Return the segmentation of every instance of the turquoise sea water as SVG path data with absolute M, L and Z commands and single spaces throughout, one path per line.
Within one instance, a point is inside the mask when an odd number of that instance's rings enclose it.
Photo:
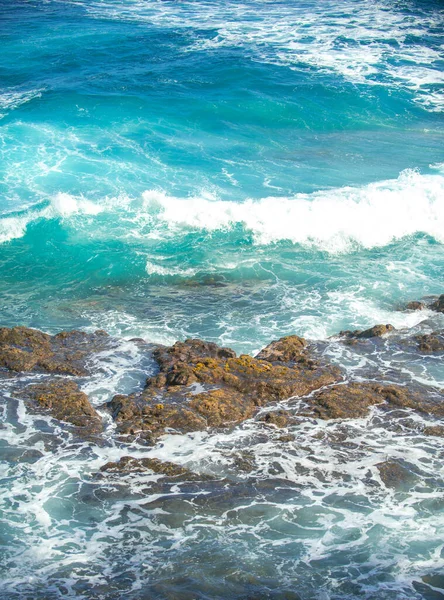
M 0 282 L 1 326 L 28 325 L 53 333 L 65 329 L 104 329 L 114 336 L 166 343 L 192 336 L 211 340 L 251 354 L 281 335 L 296 333 L 321 341 L 343 329 L 389 322 L 399 328 L 417 326 L 425 315 L 399 311 L 406 301 L 443 292 L 444 256 L 444 9 L 441 1 L 399 0 L 166 1 L 156 0 L 0 0 Z M 168 507 L 143 508 L 136 491 L 82 505 L 90 475 L 107 453 L 102 449 L 82 447 L 73 458 L 67 437 L 54 455 L 35 435 L 42 423 L 5 408 L 7 448 L 38 445 L 44 457 L 35 462 L 6 465 L 4 542 L 19 550 L 5 561 L 4 583 L 6 598 L 250 598 L 362 598 L 438 598 L 412 586 L 413 577 L 443 568 L 442 488 L 432 482 L 425 502 L 435 502 L 440 511 L 385 497 L 371 504 L 363 488 L 350 506 L 344 499 L 315 504 L 316 494 L 334 493 L 307 480 L 307 495 L 278 489 L 258 491 L 263 501 L 255 510 L 252 492 L 187 513 L 185 499 L 172 506 L 169 520 L 158 516 L 155 527 L 130 525 Z M 249 428 L 231 437 L 182 441 L 183 453 L 171 440 L 164 442 L 180 463 L 211 464 L 212 454 L 243 443 L 274 462 L 272 442 L 247 442 Z M 128 342 L 103 383 L 90 390 L 98 402 L 143 380 L 145 373 Z M 406 449 L 435 472 L 440 440 L 387 441 L 376 425 L 372 438 L 382 456 L 389 442 L 402 454 Z M 444 380 L 440 363 L 405 358 L 398 372 L 441 387 Z M 362 458 L 354 456 L 347 476 L 353 481 Z M 356 370 L 361 359 L 340 354 Z M 405 529 L 399 537 L 389 533 L 393 524 Z M 331 456 L 331 465 L 341 465 L 340 454 Z M 335 345 L 327 351 L 339 360 Z M 432 328 L 443 325 L 435 315 Z

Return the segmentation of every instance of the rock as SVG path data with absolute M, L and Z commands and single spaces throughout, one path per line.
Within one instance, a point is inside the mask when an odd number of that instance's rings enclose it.
M 15 372 L 32 371 L 79 376 L 87 374 L 86 359 L 92 352 L 96 352 L 105 348 L 108 337 L 104 331 L 98 331 L 92 334 L 88 334 L 78 331 L 62 332 L 54 336 L 26 327 L 15 327 L 13 328 L 0 328 L 0 366 Z
M 357 339 L 367 339 L 375 337 L 380 337 L 390 332 L 395 331 L 395 327 L 390 324 L 384 325 L 376 325 L 366 330 L 342 331 L 338 334 L 343 337 Z
M 412 301 L 407 304 L 405 308 L 408 310 L 414 311 L 423 310 L 426 308 L 426 304 L 422 302 L 418 301 Z
M 406 490 L 412 487 L 418 480 L 418 476 L 411 471 L 411 465 L 408 463 L 401 464 L 401 462 L 394 460 L 388 460 L 376 465 L 379 471 L 381 479 L 387 488 L 389 487 L 399 491 Z
M 256 359 L 262 360 L 266 360 L 270 362 L 293 363 L 311 361 L 314 363 L 308 353 L 306 340 L 297 336 L 287 336 L 271 343 L 256 355 Z
M 282 428 L 288 426 L 293 420 L 292 414 L 290 412 L 283 410 L 278 410 L 276 411 L 270 411 L 260 416 L 258 420 L 268 425 L 274 426 L 278 428 Z
M 30 385 L 15 394 L 26 398 L 34 402 L 41 408 L 50 410 L 51 416 L 59 420 L 68 422 L 78 427 L 84 428 L 85 432 L 92 433 L 99 433 L 102 429 L 102 421 L 99 415 L 89 402 L 87 395 L 79 390 L 78 386 L 75 382 L 64 379 L 57 379 L 57 380 Z
M 371 384 L 349 383 L 351 384 L 338 385 L 322 390 L 310 399 L 310 403 L 317 418 L 328 419 L 360 418 L 366 416 L 370 406 L 383 403 L 385 398 L 377 391 L 377 386 Z
M 438 299 L 430 305 L 430 308 L 435 311 L 440 313 L 444 313 L 444 294 L 441 294 Z
M 195 477 L 195 474 L 182 466 L 169 462 L 164 462 L 155 458 L 134 458 L 130 456 L 124 456 L 117 462 L 108 462 L 100 468 L 100 472 L 125 473 L 132 473 L 137 472 L 152 471 L 157 474 L 161 474 L 169 477 L 190 476 Z
M 341 385 L 337 385 L 321 390 L 309 398 L 308 402 L 315 416 L 322 419 L 337 419 L 360 418 L 367 416 L 368 410 L 371 406 L 387 403 L 398 407 L 411 409 L 430 414 L 444 413 L 444 408 L 442 404 L 424 400 L 417 395 L 413 394 L 406 388 L 400 386 L 369 383 L 349 383 Z
M 423 432 L 424 434 L 429 436 L 444 437 L 444 426 L 440 425 L 436 425 L 434 426 L 428 426 L 424 428 Z
M 171 429 L 181 433 L 200 430 L 210 427 L 224 427 L 238 423 L 253 416 L 259 407 L 297 395 L 304 395 L 340 379 L 340 369 L 330 365 L 322 365 L 311 357 L 305 346 L 305 341 L 295 336 L 290 336 L 270 345 L 255 358 L 248 355 L 236 356 L 233 350 L 198 340 L 179 342 L 170 347 L 160 347 L 153 355 L 159 366 L 159 373 L 147 380 L 145 389 L 142 393 L 129 396 L 117 396 L 107 405 L 117 423 L 121 433 L 132 433 L 149 430 L 154 438 Z
M 430 334 L 418 335 L 414 338 L 417 343 L 417 346 L 420 351 L 426 353 L 430 353 L 444 351 L 444 336 L 443 332 L 434 332 Z

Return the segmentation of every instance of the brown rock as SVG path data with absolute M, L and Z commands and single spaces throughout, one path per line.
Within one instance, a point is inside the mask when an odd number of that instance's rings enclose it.
M 376 325 L 366 330 L 344 331 L 340 331 L 339 335 L 347 338 L 362 339 L 367 339 L 375 337 L 380 337 L 392 331 L 395 331 L 395 329 L 390 323 L 385 325 Z
M 436 425 L 434 426 L 428 426 L 424 428 L 423 433 L 426 435 L 440 437 L 444 437 L 444 426 L 440 425 Z
M 270 345 L 255 358 L 248 355 L 236 356 L 233 350 L 198 340 L 179 342 L 168 348 L 162 347 L 153 353 L 161 372 L 147 380 L 146 387 L 142 394 L 127 396 L 117 396 L 108 405 L 123 434 L 149 430 L 155 438 L 169 428 L 181 432 L 200 430 L 208 426 L 223 427 L 238 423 L 253 416 L 258 407 L 296 395 L 305 395 L 316 389 L 339 380 L 341 371 L 330 365 L 323 366 L 311 358 L 303 340 L 292 335 Z M 198 386 L 199 390 L 193 390 L 193 384 Z
M 256 355 L 256 358 L 260 360 L 266 360 L 270 362 L 280 362 L 284 363 L 293 362 L 304 362 L 311 359 L 308 354 L 307 349 L 307 343 L 305 339 L 297 336 L 287 336 L 273 342 Z
M 413 302 L 409 302 L 406 306 L 406 309 L 414 311 L 423 310 L 426 308 L 426 304 L 422 302 L 418 301 L 411 301 Z
M 293 418 L 290 412 L 283 410 L 278 410 L 276 411 L 270 411 L 260 416 L 258 420 L 268 425 L 272 425 L 278 428 L 282 428 L 288 426 L 293 419 Z
M 370 406 L 383 403 L 385 399 L 378 391 L 379 387 L 372 384 L 349 383 L 351 384 L 338 385 L 322 390 L 310 399 L 316 418 L 328 419 L 360 418 L 366 416 Z
M 4 367 L 10 370 L 19 372 L 26 371 L 34 371 L 79 376 L 87 374 L 85 365 L 87 357 L 92 353 L 103 349 L 108 336 L 104 331 L 98 331 L 93 334 L 88 334 L 78 331 L 62 332 L 54 336 L 26 327 L 15 327 L 13 328 L 0 328 L 0 367 Z
M 444 313 L 444 294 L 441 294 L 438 299 L 430 305 L 431 309 L 437 312 Z
M 419 351 L 426 353 L 430 353 L 444 351 L 444 336 L 442 332 L 434 332 L 430 334 L 419 335 L 414 338 L 417 342 Z
M 164 462 L 154 458 L 139 458 L 137 459 L 130 456 L 124 456 L 117 462 L 108 462 L 100 468 L 101 472 L 123 473 L 136 472 L 152 471 L 155 473 L 164 475 L 170 477 L 174 477 L 190 475 L 195 476 L 195 474 L 182 466 L 169 462 Z
M 444 404 L 440 402 L 434 402 L 424 399 L 417 394 L 411 393 L 407 388 L 394 385 L 384 385 L 372 383 L 348 383 L 350 384 L 336 385 L 322 390 L 314 394 L 308 401 L 316 417 L 323 419 L 341 419 L 366 417 L 370 406 L 386 403 L 400 408 L 411 409 L 424 413 L 439 416 L 444 413 Z
M 91 433 L 102 431 L 102 422 L 100 416 L 90 403 L 86 394 L 80 391 L 77 384 L 72 381 L 61 379 L 53 381 L 29 385 L 17 395 L 23 396 L 35 402 L 41 408 L 48 409 L 52 416 L 57 419 L 68 422 L 78 427 L 84 428 Z

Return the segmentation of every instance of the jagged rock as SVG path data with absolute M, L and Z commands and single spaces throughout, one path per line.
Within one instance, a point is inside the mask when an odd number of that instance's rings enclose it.
M 418 480 L 418 476 L 411 471 L 411 465 L 408 463 L 401 464 L 398 460 L 388 460 L 376 465 L 378 469 L 381 479 L 386 486 L 398 490 L 405 490 L 411 488 Z
M 442 425 L 436 425 L 434 426 L 428 426 L 424 428 L 423 432 L 424 434 L 429 436 L 444 437 L 444 426 Z
M 155 458 L 136 458 L 129 456 L 124 456 L 117 462 L 108 462 L 100 468 L 100 472 L 127 473 L 131 473 L 148 471 L 152 471 L 157 474 L 161 474 L 170 477 L 187 476 L 191 476 L 194 478 L 196 475 L 186 468 L 171 462 L 164 462 Z
M 444 294 L 441 294 L 438 299 L 430 305 L 431 309 L 437 312 L 444 313 Z
M 400 386 L 369 383 L 350 383 L 341 385 L 337 385 L 321 390 L 307 400 L 315 416 L 322 419 L 337 419 L 360 418 L 364 417 L 368 414 L 368 410 L 371 406 L 386 403 L 402 408 L 408 408 L 429 414 L 439 415 L 444 412 L 444 407 L 442 403 L 436 403 L 423 399 L 416 394 L 411 393 L 408 389 Z
M 291 413 L 287 411 L 283 410 L 279 410 L 275 411 L 270 411 L 260 416 L 258 420 L 268 425 L 272 425 L 278 428 L 282 428 L 287 426 L 293 421 L 293 417 Z
M 78 331 L 62 332 L 54 336 L 49 335 L 37 330 L 21 326 L 10 328 L 0 328 L 0 366 L 16 372 L 32 371 L 79 376 L 87 374 L 86 359 L 92 352 L 100 351 L 105 347 L 108 336 L 105 332 L 100 331 L 90 334 Z
M 265 360 L 269 362 L 294 363 L 307 363 L 315 365 L 315 363 L 309 353 L 307 347 L 307 343 L 305 339 L 297 336 L 288 336 L 272 342 L 265 348 L 256 355 L 256 359 Z
M 444 351 L 444 337 L 443 332 L 434 332 L 430 334 L 419 335 L 414 338 L 418 345 L 418 349 L 422 352 L 426 353 L 430 353 Z
M 408 310 L 416 311 L 420 310 L 424 310 L 426 308 L 426 304 L 424 302 L 416 301 L 412 301 L 407 304 L 405 308 Z
M 56 379 L 58 380 L 44 382 L 36 384 L 32 384 L 15 394 L 26 398 L 37 404 L 40 408 L 49 410 L 51 416 L 59 420 L 68 422 L 78 427 L 84 428 L 85 432 L 92 433 L 99 433 L 102 429 L 102 421 L 99 415 L 89 402 L 87 395 L 79 390 L 78 386 L 75 382 L 63 379 Z
M 395 331 L 395 327 L 390 324 L 382 325 L 380 324 L 366 330 L 359 330 L 351 331 L 349 330 L 340 332 L 339 335 L 343 337 L 355 339 L 367 339 L 375 337 L 380 337 L 392 331 Z
M 155 437 L 171 429 L 182 433 L 212 427 L 222 427 L 238 423 L 254 415 L 258 408 L 270 402 L 286 399 L 295 395 L 304 395 L 340 379 L 340 370 L 332 365 L 322 365 L 311 357 L 305 346 L 305 341 L 295 336 L 290 336 L 271 344 L 255 358 L 248 355 L 236 356 L 233 350 L 198 340 L 179 342 L 170 347 L 160 347 L 153 355 L 159 366 L 160 372 L 147 380 L 146 387 L 142 393 L 129 396 L 117 396 L 107 405 L 118 425 L 121 433 L 131 433 L 147 430 Z

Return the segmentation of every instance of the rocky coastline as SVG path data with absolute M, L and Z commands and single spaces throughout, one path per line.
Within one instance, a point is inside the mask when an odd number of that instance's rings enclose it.
M 249 419 L 255 419 L 266 426 L 279 429 L 291 424 L 317 419 L 328 420 L 344 420 L 365 418 L 373 406 L 388 412 L 397 410 L 427 415 L 433 422 L 423 429 L 424 435 L 443 436 L 444 391 L 384 381 L 384 374 L 367 381 L 351 380 L 340 366 L 331 363 L 308 341 L 296 335 L 287 336 L 272 342 L 255 356 L 238 355 L 231 349 L 197 339 L 189 339 L 170 346 L 152 346 L 139 339 L 132 341 L 155 359 L 157 372 L 147 378 L 143 389 L 127 395 L 117 394 L 110 401 L 99 407 L 93 407 L 86 393 L 81 390 L 81 382 L 93 373 L 91 358 L 117 342 L 103 331 L 87 333 L 77 331 L 63 332 L 53 336 L 27 327 L 0 328 L 0 377 L 6 380 L 14 378 L 12 395 L 24 400 L 28 410 L 48 414 L 72 429 L 77 437 L 100 439 L 107 414 L 113 420 L 115 437 L 121 442 L 138 442 L 152 447 L 166 433 L 181 434 L 205 430 L 214 431 L 235 427 Z M 378 325 L 363 331 L 341 331 L 337 337 L 341 344 L 359 346 L 362 353 L 372 352 L 374 341 L 382 340 L 390 346 L 391 342 L 414 348 L 417 353 L 431 353 L 441 358 L 444 353 L 444 331 L 436 331 L 429 334 L 403 336 L 401 341 L 396 339 L 397 331 L 391 324 Z M 145 469 L 161 472 L 168 476 L 176 476 L 185 472 L 169 462 L 163 463 L 149 459 L 136 460 L 128 456 L 116 463 L 107 463 L 102 470 L 108 472 L 124 472 Z M 428 303 L 417 301 L 408 304 L 404 310 L 431 310 L 444 313 L 444 294 Z M 280 402 L 293 399 L 292 410 L 280 407 Z M 387 464 L 382 470 L 388 478 Z M 395 469 L 399 476 L 400 468 L 398 464 Z

